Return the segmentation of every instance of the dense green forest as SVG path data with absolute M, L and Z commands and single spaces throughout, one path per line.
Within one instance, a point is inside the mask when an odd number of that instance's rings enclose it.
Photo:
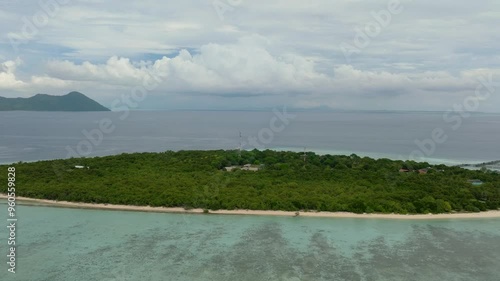
M 500 208 L 500 174 L 492 171 L 475 171 L 441 165 L 432 166 L 427 163 L 381 159 L 362 158 L 355 155 L 347 156 L 318 155 L 310 152 L 306 154 L 305 161 L 303 153 L 270 151 L 242 151 L 241 156 L 235 151 L 180 151 L 176 152 L 123 154 L 115 156 L 20 163 L 13 165 L 16 169 L 16 196 L 82 202 L 193 208 L 221 209 L 288 210 L 346 211 L 360 213 L 440 213 L 456 211 L 482 211 Z M 258 172 L 238 169 L 228 172 L 223 167 L 244 164 L 260 165 Z M 7 165 L 1 167 L 0 182 L 7 183 Z M 483 184 L 475 187 L 467 181 L 473 179 L 481 180 Z M 7 193 L 7 184 L 3 184 L 0 192 Z M 419 173 L 418 169 L 429 168 L 426 174 Z M 77 170 L 76 165 L 86 166 Z M 411 172 L 399 172 L 406 168 Z

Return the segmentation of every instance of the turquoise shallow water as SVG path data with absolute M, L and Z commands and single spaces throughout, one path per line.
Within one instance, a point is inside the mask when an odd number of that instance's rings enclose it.
M 411 221 L 407 220 L 307 218 L 243 216 L 190 215 L 71 209 L 36 206 L 20 206 L 18 210 L 18 266 L 16 275 L 7 272 L 6 243 L 7 231 L 5 227 L 0 228 L 1 261 L 0 280 L 41 281 L 70 281 L 187 280 L 191 281 L 206 280 L 284 280 L 465 280 L 498 281 L 500 274 L 500 219 Z M 0 203 L 0 216 L 6 224 L 6 201 Z

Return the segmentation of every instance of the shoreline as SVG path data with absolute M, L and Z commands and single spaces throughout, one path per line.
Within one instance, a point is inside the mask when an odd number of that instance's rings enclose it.
M 158 207 L 144 206 L 122 205 L 105 204 L 83 203 L 60 201 L 22 197 L 16 197 L 16 201 L 41 204 L 41 206 L 84 209 L 110 210 L 121 211 L 152 212 L 159 213 L 206 214 L 225 215 L 247 215 L 270 216 L 284 216 L 293 217 L 297 216 L 297 212 L 291 211 L 255 210 L 210 210 L 208 214 L 202 209 L 193 209 L 189 210 L 179 207 Z M 475 219 L 500 218 L 500 210 L 475 213 L 455 213 L 433 214 L 418 214 L 414 215 L 394 214 L 360 214 L 345 212 L 306 212 L 302 211 L 298 212 L 300 217 L 344 218 L 382 219 L 424 220 L 431 219 Z M 0 200 L 9 198 L 4 194 L 0 194 Z

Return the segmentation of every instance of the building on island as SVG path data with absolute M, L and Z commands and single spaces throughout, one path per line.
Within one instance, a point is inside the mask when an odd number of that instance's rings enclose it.
M 468 182 L 472 184 L 474 186 L 479 186 L 483 184 L 483 182 L 481 180 L 477 179 L 471 179 L 473 180 L 468 180 Z
M 227 171 L 229 172 L 236 169 L 240 169 L 246 171 L 258 171 L 260 169 L 259 166 L 248 164 L 246 164 L 242 166 L 229 166 L 224 168 L 226 172 Z

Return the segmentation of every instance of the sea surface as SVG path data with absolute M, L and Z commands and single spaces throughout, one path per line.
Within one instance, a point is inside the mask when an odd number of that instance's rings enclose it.
M 39 281 L 130 281 L 144 280 L 153 281 L 263 281 L 291 281 L 305 280 L 323 281 L 391 280 L 436 281 L 450 280 L 457 281 L 498 281 L 500 274 L 500 219 L 450 219 L 422 221 L 408 220 L 280 217 L 221 215 L 197 215 L 70 209 L 39 206 L 19 206 L 18 211 L 16 275 L 7 272 L 5 241 L 8 234 L 5 227 L 0 227 L 1 247 L 0 280 Z M 5 199 L 0 205 L 0 218 L 6 222 Z
M 20 205 L 17 212 L 17 266 L 15 275 L 7 272 L 7 228 L 0 225 L 0 280 L 39 281 L 125 281 L 129 280 L 216 281 L 280 281 L 319 280 L 338 281 L 405 280 L 422 281 L 461 280 L 498 281 L 500 274 L 500 219 L 464 219 L 421 221 L 372 219 L 320 218 L 165 214 L 96 210 L 86 210 Z M 319 153 L 346 154 L 397 159 L 409 159 L 412 152 L 421 149 L 415 142 L 426 140 L 426 147 L 432 151 L 425 156 L 428 162 L 450 164 L 486 162 L 500 159 L 500 115 L 476 114 L 460 120 L 461 124 L 446 122 L 442 113 L 366 112 L 293 112 L 294 118 L 284 119 L 271 110 L 259 112 L 199 111 L 193 112 L 143 111 L 131 112 L 126 116 L 119 112 L 79 113 L 61 112 L 0 112 L 0 163 L 85 156 L 99 156 L 133 152 L 198 149 L 236 149 L 242 144 L 243 149 L 264 148 L 301 151 L 305 148 Z M 432 144 L 428 141 L 438 128 L 446 134 L 446 141 Z M 0 217 L 7 226 L 7 204 L 0 200 Z
M 434 112 L 287 112 L 293 116 L 284 117 L 283 108 L 276 108 L 277 114 L 273 110 L 263 111 L 146 111 L 114 112 L 0 112 L 0 163 L 9 163 L 84 156 L 100 156 L 131 152 L 155 152 L 171 150 L 237 149 L 242 142 L 243 149 L 263 148 L 300 151 L 306 150 L 326 154 L 357 154 L 361 156 L 380 157 L 405 160 L 412 159 L 448 164 L 475 163 L 500 160 L 500 115 L 475 113 L 463 117 L 457 113 L 449 114 L 445 118 L 443 113 Z M 431 141 L 435 130 L 441 131 L 446 141 Z

